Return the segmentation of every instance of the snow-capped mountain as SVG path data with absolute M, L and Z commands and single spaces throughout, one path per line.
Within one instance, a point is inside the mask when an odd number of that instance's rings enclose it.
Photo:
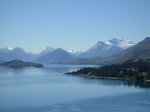
M 150 37 L 148 37 L 146 38 L 142 41 L 138 43 L 137 44 L 132 46 L 127 49 L 126 49 L 121 52 L 111 56 L 107 57 L 100 57 L 100 56 L 88 59 L 84 58 L 80 58 L 73 60 L 67 63 L 72 64 L 93 64 L 104 65 L 108 65 L 116 63 L 126 61 L 124 60 L 139 59 L 149 59 L 150 57 Z M 104 42 L 99 42 L 94 46 L 92 47 L 94 52 L 95 49 L 97 49 L 101 46 L 102 47 L 112 45 L 112 46 L 116 46 L 109 42 L 108 43 Z M 132 41 L 131 44 L 129 42 L 129 46 L 130 45 L 132 45 Z
M 105 42 L 101 41 L 98 41 L 97 44 L 92 47 L 85 52 L 82 53 L 78 56 L 84 58 L 89 58 L 97 56 L 101 56 L 103 57 L 112 55 L 120 52 L 125 49 L 134 45 L 135 45 L 135 43 L 130 41 L 129 39 L 123 39 L 121 40 L 114 38 L 110 40 Z
M 5 48 L 0 48 L 0 52 L 8 52 L 14 49 L 9 47 L 3 47 Z
M 96 45 L 95 45 L 89 49 L 75 50 L 70 50 L 72 49 L 66 50 L 67 52 L 80 58 L 89 58 L 99 56 L 105 57 L 106 56 L 110 56 L 114 54 L 118 53 L 127 48 L 136 44 L 128 39 L 121 40 L 114 38 L 110 40 L 105 42 L 99 41 L 98 41 Z M 18 47 L 12 48 L 8 47 L 8 48 L 5 47 L 0 49 L 0 60 L 5 61 L 9 61 L 15 59 L 19 59 L 25 61 L 30 61 L 34 60 L 39 57 L 43 56 L 52 52 L 56 50 L 56 49 L 49 47 L 48 47 L 44 50 L 37 54 L 31 53 L 31 52 L 29 53 L 25 52 L 22 48 Z M 57 52 L 59 52 L 62 50 L 57 50 Z M 58 57 L 61 58 L 61 57 L 62 56 Z
M 84 58 L 90 58 L 94 57 L 99 56 L 103 57 L 112 55 L 122 51 L 123 49 L 120 48 L 120 47 L 113 45 L 109 42 L 106 42 L 98 41 L 97 44 L 92 47 L 87 51 L 79 55 L 79 57 Z
M 72 54 L 77 56 L 78 55 L 87 51 L 89 50 L 87 49 L 77 50 L 72 50 L 70 49 L 66 51 Z
M 12 48 L 10 47 L 3 47 L 5 48 L 0 48 L 0 52 L 8 52 L 12 51 L 18 53 L 22 52 L 25 53 L 24 49 L 23 49 L 19 47 Z
M 38 55 L 38 57 L 42 56 L 55 50 L 54 48 L 50 47 L 46 47 L 46 49 L 41 51 Z
M 112 58 L 111 56 L 111 59 L 118 62 L 121 61 L 132 59 L 149 59 L 150 57 L 150 37 L 146 37 L 145 39 L 135 45 L 130 47 L 131 48 L 126 49 L 122 52 L 113 56 Z
M 121 40 L 114 38 L 104 43 L 108 44 L 109 42 L 109 44 L 117 46 L 123 49 L 125 49 L 134 45 L 136 44 L 128 39 L 123 39 Z
M 6 61 L 10 61 L 16 59 L 22 60 L 25 61 L 31 61 L 32 60 L 32 56 L 25 52 L 22 48 L 16 47 L 14 48 L 4 48 L 0 49 L 0 60 Z

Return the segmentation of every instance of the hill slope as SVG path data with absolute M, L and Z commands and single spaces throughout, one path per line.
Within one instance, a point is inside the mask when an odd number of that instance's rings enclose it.
M 117 54 L 112 56 L 111 58 L 116 58 L 114 59 L 115 63 L 117 61 L 127 60 L 132 59 L 150 59 L 150 37 L 146 37 L 144 40 L 133 46 L 128 48 L 128 49 L 125 50 L 120 53 Z
M 69 74 L 80 75 L 96 77 L 103 78 L 119 78 L 128 79 L 145 80 L 149 80 L 150 78 L 150 59 L 133 59 L 135 60 L 131 60 L 125 61 L 121 63 L 111 65 L 97 68 L 84 68 L 77 71 L 72 72 L 70 73 L 66 73 Z

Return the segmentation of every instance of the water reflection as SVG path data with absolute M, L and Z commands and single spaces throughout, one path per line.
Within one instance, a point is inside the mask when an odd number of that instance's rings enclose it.
M 71 75 L 66 75 L 63 73 L 73 71 L 81 68 L 84 66 L 70 66 L 64 65 L 54 66 L 50 65 L 43 68 L 29 68 L 15 69 L 0 67 L 0 112 L 58 112 L 90 112 L 97 111 L 108 112 L 111 110 L 105 110 L 110 108 L 116 112 L 123 112 L 117 108 L 118 105 L 131 107 L 127 105 L 131 105 L 133 104 L 126 104 L 123 102 L 127 99 L 130 100 L 126 102 L 132 102 L 132 100 L 136 102 L 143 101 L 139 103 L 146 102 L 150 102 L 143 97 L 149 98 L 149 89 L 142 89 L 145 87 L 150 87 L 150 83 L 143 82 L 124 80 L 99 79 L 87 77 Z M 143 94 L 137 94 L 142 92 L 147 91 Z M 138 93 L 136 94 L 127 96 L 132 93 Z M 134 99 L 134 95 L 139 97 Z M 144 99 L 137 100 L 135 99 L 141 98 L 140 97 Z M 134 109 L 131 111 L 139 111 Z M 114 103 L 116 108 L 114 110 Z M 116 99 L 119 100 L 116 103 Z M 122 96 L 119 95 L 126 95 Z M 134 105 L 137 106 L 137 104 Z
M 47 67 L 43 69 L 49 72 L 60 73 L 64 73 L 74 71 L 81 69 L 81 67 L 70 67 L 72 68 L 68 67 Z
M 64 73 L 78 70 L 82 68 L 84 68 L 79 66 L 80 67 L 69 67 L 65 66 L 59 67 L 61 66 L 57 67 L 53 67 L 49 66 L 51 67 L 37 68 L 32 67 L 22 68 L 16 68 L 2 67 L 0 65 L 0 71 L 1 71 L 0 75 L 4 74 L 11 75 L 16 74 L 20 74 L 24 73 L 22 74 L 29 73 L 36 73 L 34 72 L 41 73 L 45 72 L 54 73 Z
M 44 68 L 35 68 L 31 67 L 27 68 L 15 69 L 4 67 L 0 67 L 0 78 L 1 82 L 0 84 L 2 84 L 2 81 L 6 80 L 10 80 L 16 82 L 16 79 L 19 79 L 20 83 L 29 83 L 38 82 L 36 83 L 43 82 L 43 83 L 50 82 L 57 82 L 61 83 L 60 82 L 74 83 L 92 84 L 96 84 L 110 86 L 131 86 L 145 88 L 150 88 L 150 82 L 141 81 L 125 80 L 120 80 L 104 79 L 94 78 L 81 76 L 71 75 L 66 75 L 63 73 L 75 71 L 80 69 L 83 68 L 83 64 L 82 66 L 73 66 L 69 67 L 69 65 L 54 65 L 56 66 L 48 65 Z M 58 76 L 59 74 L 59 78 Z
M 81 81 L 85 84 L 97 84 L 102 85 L 113 86 L 117 85 L 115 86 L 126 86 L 131 87 L 131 86 L 143 88 L 150 88 L 150 82 L 148 81 L 143 81 L 129 80 L 114 79 L 108 79 L 94 78 L 83 76 L 72 75 L 68 75 L 66 76 L 74 77 L 74 79 L 81 80 L 83 80 Z
M 133 93 L 122 95 L 99 98 L 84 100 L 82 100 L 74 102 L 64 103 L 60 103 L 52 105 L 46 106 L 29 106 L 25 107 L 7 108 L 0 108 L 0 111 L 3 112 L 110 112 L 111 109 L 111 112 L 149 112 L 150 108 L 150 98 L 149 100 L 150 95 L 149 93 L 150 91 L 145 91 L 147 92 Z

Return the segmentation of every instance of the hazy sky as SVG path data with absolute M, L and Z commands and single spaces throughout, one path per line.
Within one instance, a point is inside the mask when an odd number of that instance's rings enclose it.
M 127 38 L 131 39 L 131 41 L 138 42 L 144 39 L 145 37 L 150 36 L 150 0 L 0 0 L 0 48 L 5 47 L 14 47 L 18 46 L 23 48 L 27 51 L 31 51 L 37 53 L 44 49 L 48 46 L 55 48 L 60 47 L 66 49 L 81 49 L 88 48 L 92 46 L 98 42 L 96 41 L 105 41 L 114 38 L 122 39 Z

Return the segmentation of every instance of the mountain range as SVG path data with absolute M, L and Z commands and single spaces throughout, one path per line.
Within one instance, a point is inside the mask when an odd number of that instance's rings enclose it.
M 110 56 L 114 54 L 116 54 L 131 46 L 135 45 L 135 43 L 130 41 L 129 39 L 121 40 L 114 38 L 110 40 L 105 42 L 101 41 L 98 41 L 96 45 L 95 45 L 85 52 L 79 55 L 79 57 L 86 58 L 91 58 L 96 56 L 107 57 L 105 56 Z
M 102 64 L 108 62 L 106 63 L 116 62 L 117 60 L 121 60 L 130 58 L 135 57 L 139 58 L 143 57 L 146 58 L 148 57 L 149 59 L 150 52 L 149 54 L 150 48 L 149 44 L 146 43 L 149 42 L 149 37 L 147 37 L 145 41 L 144 39 L 142 42 L 144 41 L 143 47 L 139 46 L 143 44 L 140 43 L 136 44 L 128 39 L 121 40 L 117 39 L 114 38 L 106 42 L 98 41 L 97 44 L 88 49 L 78 50 L 64 50 L 61 48 L 53 49 L 55 48 L 48 47 L 44 50 L 37 54 L 31 53 L 32 52 L 28 53 L 26 52 L 21 48 L 17 47 L 13 49 L 11 48 L 4 48 L 0 49 L 0 64 L 1 62 L 10 61 L 16 59 L 24 61 L 31 61 L 43 63 L 62 63 L 81 64 Z M 139 50 L 134 50 L 137 49 Z M 142 56 L 141 54 L 142 52 Z
M 5 61 L 10 61 L 15 59 L 27 61 L 32 61 L 32 59 L 33 59 L 31 55 L 25 52 L 22 48 L 17 47 L 13 49 L 7 48 L 0 49 L 0 60 Z
M 70 49 L 66 51 L 68 52 L 76 56 L 77 56 L 83 53 L 88 51 L 88 49 L 76 50 L 75 50 Z
M 69 63 L 74 64 L 98 64 L 105 65 L 121 62 L 122 60 L 122 62 L 126 60 L 137 59 L 150 59 L 150 37 L 146 37 L 144 40 L 124 50 L 116 54 L 110 56 L 102 57 L 104 58 L 97 56 L 99 57 L 87 59 L 86 58 L 82 58 L 70 61 Z
M 132 46 L 125 50 L 113 56 L 114 58 L 115 56 L 116 60 L 121 60 L 134 59 L 138 59 L 136 58 L 141 59 L 149 59 L 150 57 L 150 37 L 146 37 L 144 40 L 133 46 Z
M 97 56 L 101 56 L 103 57 L 112 55 L 120 52 L 127 48 L 132 46 L 136 44 L 128 39 L 119 39 L 121 40 L 114 38 L 113 39 L 109 39 L 111 40 L 105 42 L 101 41 L 98 41 L 97 44 L 88 49 L 78 50 L 68 50 L 68 52 L 81 58 L 91 58 Z

